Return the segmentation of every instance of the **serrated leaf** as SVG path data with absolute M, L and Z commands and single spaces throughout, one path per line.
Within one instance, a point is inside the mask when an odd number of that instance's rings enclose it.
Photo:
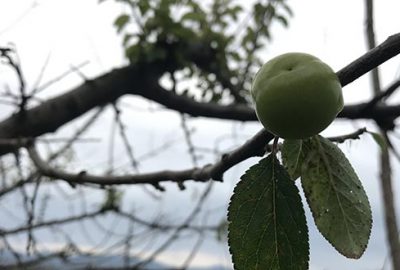
M 388 146 L 386 141 L 384 137 L 381 134 L 373 132 L 368 131 L 369 135 L 370 133 L 372 137 L 381 149 L 382 151 L 386 151 Z
M 118 16 L 114 22 L 114 26 L 118 29 L 117 30 L 118 33 L 122 31 L 122 30 L 126 25 L 129 21 L 130 19 L 129 15 L 125 14 L 120 14 L 122 15 Z
M 372 222 L 372 217 L 369 202 L 366 194 L 359 179 L 351 165 L 340 149 L 334 144 L 321 136 L 317 136 L 306 142 L 308 146 L 303 149 L 313 158 L 307 158 L 307 166 L 303 167 L 301 177 L 302 186 L 313 215 L 315 223 L 323 236 L 343 255 L 350 258 L 359 258 L 363 253 L 367 246 L 371 230 Z
M 291 140 L 285 139 L 282 146 L 282 159 L 284 166 L 293 180 L 297 179 L 301 174 L 302 156 L 302 152 L 303 144 L 302 140 Z
M 228 240 L 235 270 L 241 270 L 276 270 L 295 269 L 299 270 L 308 269 L 309 253 L 308 231 L 304 211 L 298 189 L 274 155 L 270 155 L 252 167 L 242 176 L 241 180 L 236 186 L 228 208 L 228 217 L 229 225 Z

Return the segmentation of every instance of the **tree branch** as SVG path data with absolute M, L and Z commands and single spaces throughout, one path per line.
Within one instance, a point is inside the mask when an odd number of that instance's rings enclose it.
M 376 94 L 365 106 L 362 110 L 362 112 L 366 112 L 371 111 L 371 109 L 375 106 L 381 101 L 388 98 L 390 96 L 400 87 L 400 79 L 394 82 L 388 87 L 383 91 Z
M 88 218 L 92 218 L 94 217 L 105 213 L 105 211 L 101 210 L 97 210 L 97 211 L 90 213 L 84 213 L 80 215 L 74 216 L 69 217 L 61 219 L 56 219 L 39 223 L 20 227 L 14 229 L 2 230 L 0 228 L 0 236 L 4 236 L 24 232 L 30 230 L 57 225 L 62 225 L 64 224 L 82 220 Z
M 395 201 L 392 184 L 392 167 L 390 157 L 389 148 L 381 148 L 380 159 L 380 176 L 385 216 L 386 234 L 389 245 L 393 269 L 400 270 L 400 242 L 395 205 Z M 373 0 L 365 0 L 366 14 L 366 33 L 368 44 L 368 48 L 372 48 L 375 47 L 375 35 L 373 21 L 373 10 L 374 12 Z M 385 93 L 381 92 L 380 79 L 378 68 L 374 68 L 371 73 L 372 83 L 372 88 L 375 96 L 372 100 L 380 98 L 380 95 L 384 95 Z M 387 130 L 393 126 L 391 119 L 385 122 L 376 120 L 377 125 L 379 126 L 381 135 L 385 138 L 387 143 L 389 144 Z M 400 44 L 397 44 L 397 49 L 400 49 Z M 380 104 L 386 104 L 383 100 Z M 397 87 L 395 85 L 393 92 Z
M 359 58 L 354 61 L 339 71 L 338 70 L 337 74 L 340 79 L 342 86 L 344 86 L 352 82 L 363 75 L 400 53 L 400 33 L 393 35 L 386 39 L 383 43 L 376 47 L 372 49 Z
M 222 105 L 198 102 L 189 98 L 175 94 L 171 91 L 167 91 L 158 85 L 158 80 L 165 70 L 163 65 L 159 63 L 146 63 L 135 66 L 130 66 L 114 70 L 93 80 L 87 81 L 69 92 L 46 101 L 36 107 L 26 110 L 26 117 L 22 118 L 15 114 L 0 122 L 0 138 L 5 139 L 23 137 L 36 137 L 49 132 L 53 132 L 63 125 L 80 116 L 93 108 L 114 101 L 123 95 L 128 94 L 139 95 L 156 102 L 168 108 L 191 115 L 243 121 L 253 121 L 257 119 L 253 109 L 244 105 Z M 400 53 L 400 33 L 390 37 L 384 42 L 347 66 L 337 73 L 343 87 L 344 86 L 391 58 Z M 370 111 L 362 112 L 363 104 L 350 106 L 346 106 L 339 116 L 344 118 L 355 119 L 361 118 L 376 119 L 388 117 L 397 117 L 400 113 L 400 105 L 392 106 L 374 106 Z M 17 147 L 4 145 L 0 149 L 0 155 L 15 151 Z M 197 50 L 197 56 L 202 53 Z
M 130 175 L 116 176 L 98 176 L 89 174 L 84 171 L 77 173 L 69 173 L 53 168 L 41 158 L 33 143 L 27 147 L 28 152 L 34 164 L 40 173 L 45 176 L 57 179 L 61 179 L 74 184 L 80 184 L 89 183 L 101 185 L 140 184 L 157 184 L 165 181 L 180 183 L 188 180 L 192 180 L 198 182 L 205 182 L 211 179 L 218 181 L 222 181 L 223 175 L 226 171 L 235 165 L 251 157 L 263 155 L 266 151 L 266 146 L 273 136 L 264 129 L 263 129 L 240 147 L 222 156 L 221 160 L 213 164 L 209 164 L 202 167 L 176 171 L 166 170 L 155 172 Z
M 333 137 L 329 137 L 328 139 L 333 142 L 342 143 L 346 141 L 347 140 L 351 140 L 360 139 L 360 136 L 366 132 L 368 132 L 366 128 L 361 128 L 357 130 L 356 131 L 349 134 L 338 136 Z

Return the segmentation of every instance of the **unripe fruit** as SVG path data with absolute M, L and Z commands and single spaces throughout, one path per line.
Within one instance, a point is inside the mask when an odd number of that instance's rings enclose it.
M 252 96 L 255 102 L 257 117 L 267 130 L 276 135 L 282 138 L 291 139 L 303 139 L 318 134 L 323 130 L 332 122 L 343 107 L 343 100 L 341 84 L 335 72 L 326 64 L 317 58 L 311 55 L 303 53 L 287 53 L 276 57 L 264 64 L 254 79 L 251 91 Z

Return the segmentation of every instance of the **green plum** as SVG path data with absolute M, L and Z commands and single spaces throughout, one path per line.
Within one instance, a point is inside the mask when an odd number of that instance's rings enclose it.
M 319 59 L 309 54 L 293 52 L 295 53 L 287 53 L 276 57 L 264 64 L 257 74 L 253 82 L 251 92 L 255 105 L 257 116 L 260 121 L 266 129 L 277 136 L 287 139 L 302 139 L 310 137 L 319 133 L 331 124 L 343 107 L 343 103 L 342 88 L 339 79 L 333 70 L 326 64 Z

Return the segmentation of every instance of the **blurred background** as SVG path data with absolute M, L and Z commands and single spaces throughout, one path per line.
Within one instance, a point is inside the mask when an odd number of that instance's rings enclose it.
M 11 140 L 20 137 L 35 137 L 38 151 L 49 166 L 76 175 L 88 173 L 112 179 L 116 176 L 133 175 L 168 170 L 177 171 L 200 167 L 218 162 L 222 155 L 236 149 L 256 134 L 263 127 L 246 113 L 224 117 L 207 107 L 195 112 L 190 107 L 200 103 L 251 111 L 252 104 L 248 93 L 253 76 L 262 63 L 279 54 L 295 51 L 313 54 L 338 71 L 369 50 L 367 23 L 367 1 L 272 1 L 219 0 L 197 1 L 153 1 L 1 0 L 0 5 L 0 45 L 2 49 L 0 71 L 0 134 L 2 147 L 19 144 Z M 62 179 L 45 176 L 35 165 L 25 148 L 6 148 L 0 158 L 0 264 L 11 269 L 83 269 L 87 268 L 144 269 L 193 269 L 202 270 L 233 269 L 226 238 L 226 211 L 234 187 L 248 167 L 257 162 L 261 157 L 252 157 L 225 171 L 223 182 L 190 180 L 158 182 L 150 181 L 139 184 L 72 183 Z M 303 196 L 310 236 L 310 269 L 393 269 L 385 222 L 384 196 L 380 174 L 382 163 L 381 147 L 366 132 L 357 140 L 349 140 L 339 144 L 358 174 L 369 198 L 373 215 L 373 225 L 368 247 L 360 260 L 348 259 L 339 254 L 318 232 Z M 396 150 L 400 146 L 396 115 L 391 118 L 390 129 L 371 119 L 340 117 L 321 134 L 327 137 L 348 134 L 363 127 L 386 135 L 391 145 L 390 151 L 393 203 L 399 216 L 399 160 Z M 397 0 L 375 1 L 373 11 L 375 41 L 378 45 L 399 31 L 398 11 L 400 4 Z M 343 92 L 346 105 L 358 105 L 370 101 L 375 95 L 371 77 L 368 73 L 345 87 Z M 382 91 L 399 81 L 400 61 L 398 55 L 379 66 L 379 86 Z M 76 105 L 56 100 L 62 94 L 68 95 L 74 91 Z M 16 117 L 24 112 L 31 116 L 29 123 L 15 124 Z M 399 104 L 399 96 L 394 92 L 387 100 L 388 106 Z M 42 108 L 53 99 L 55 106 L 33 114 L 31 108 Z M 92 85 L 89 92 L 81 85 Z M 68 112 L 76 110 L 76 116 L 70 116 Z M 47 119 L 55 125 L 46 127 Z M 80 90 L 85 90 L 86 96 L 82 98 Z

